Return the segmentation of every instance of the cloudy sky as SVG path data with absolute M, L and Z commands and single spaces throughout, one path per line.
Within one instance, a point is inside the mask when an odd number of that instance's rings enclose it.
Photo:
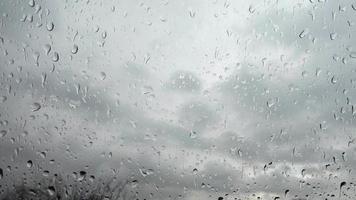
M 90 175 L 97 177 L 117 177 L 130 183 L 126 188 L 140 199 L 234 199 L 355 199 L 356 141 L 355 125 L 356 105 L 356 28 L 356 2 L 352 0 L 128 0 L 2 0 L 0 4 L 0 169 L 3 185 L 23 183 L 23 179 L 38 179 L 47 170 L 50 177 L 57 173 L 68 175 L 84 170 Z

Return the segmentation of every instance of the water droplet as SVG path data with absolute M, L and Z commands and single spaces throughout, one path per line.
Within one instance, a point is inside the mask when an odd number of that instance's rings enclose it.
M 189 136 L 191 139 L 195 139 L 197 137 L 197 133 L 194 131 L 190 131 Z
M 254 13 L 255 11 L 255 9 L 253 5 L 250 5 L 249 7 L 249 11 L 250 13 Z
M 272 108 L 279 100 L 278 98 L 269 98 L 267 102 L 268 103 L 266 103 L 268 108 Z
M 342 187 L 346 186 L 346 182 L 344 181 L 340 183 L 339 192 L 339 197 L 341 197 L 341 195 Z
M 49 44 L 45 44 L 43 48 L 47 56 L 49 54 L 51 50 L 51 46 Z
M 7 97 L 5 96 L 0 96 L 0 102 L 3 103 L 7 100 Z
M 154 172 L 154 170 L 152 169 L 139 169 L 139 170 L 141 174 L 141 175 L 145 177 L 153 174 Z
M 356 59 L 356 52 L 351 52 L 349 56 L 351 57 L 349 58 L 353 58 Z
M 105 39 L 106 39 L 107 35 L 107 32 L 105 30 L 102 34 L 102 38 Z
M 100 74 L 101 80 L 105 80 L 106 78 L 106 73 L 105 72 L 101 72 Z
M 52 58 L 53 63 L 54 62 L 58 62 L 59 58 L 59 56 L 58 52 L 54 52 Z
M 34 7 L 35 5 L 35 1 L 33 0 L 29 0 L 28 4 L 30 7 Z
M 337 36 L 337 33 L 330 33 L 330 38 L 331 40 L 335 40 Z
M 31 107 L 32 112 L 35 112 L 41 109 L 41 105 L 38 103 L 36 102 L 32 104 Z
M 198 169 L 196 168 L 193 169 L 193 174 L 196 175 L 198 173 Z
M 299 34 L 299 38 L 303 38 L 310 32 L 308 31 L 310 30 L 306 29 L 300 32 L 302 33 Z
M 48 194 L 51 196 L 53 196 L 55 193 L 55 187 L 53 186 L 49 186 L 47 189 Z
M 30 160 L 28 160 L 26 165 L 27 165 L 28 168 L 31 168 L 33 166 L 33 162 Z
M 80 171 L 79 174 L 78 181 L 80 181 L 84 180 L 87 174 L 87 172 L 85 171 Z
M 336 84 L 337 83 L 337 79 L 334 75 L 331 79 L 331 83 L 334 84 Z
M 95 178 L 94 174 L 93 176 L 92 174 L 89 178 L 90 181 L 93 182 L 94 182 Z
M 8 130 L 1 130 L 0 133 L 0 138 L 6 136 L 8 132 L 6 131 Z
M 46 157 L 46 152 L 41 152 L 40 155 L 44 160 Z
M 45 171 L 44 170 L 42 175 L 46 177 L 49 176 L 49 172 L 50 171 L 46 170 Z
M 285 193 L 283 194 L 285 194 L 285 198 L 287 198 L 287 196 L 290 191 L 288 188 L 286 191 L 285 189 Z
M 4 169 L 0 168 L 0 181 L 3 177 L 3 170 Z
M 76 54 L 78 51 L 78 46 L 74 44 L 71 52 L 73 53 L 71 54 Z
M 53 22 L 49 22 L 49 24 L 48 22 L 46 26 L 48 31 L 52 31 L 54 28 L 54 23 Z

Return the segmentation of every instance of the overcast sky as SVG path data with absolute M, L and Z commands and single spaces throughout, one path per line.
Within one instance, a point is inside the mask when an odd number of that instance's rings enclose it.
M 356 166 L 355 148 L 356 82 L 356 42 L 355 38 L 356 2 L 349 0 L 143 0 L 79 0 L 75 1 L 53 0 L 2 0 L 0 4 L 0 101 L 0 167 L 4 172 L 3 182 L 22 182 L 24 171 L 30 179 L 41 175 L 44 170 L 49 170 L 50 176 L 55 173 L 70 174 L 84 170 L 97 177 L 117 176 L 126 181 L 139 180 L 131 188 L 141 199 L 217 199 L 222 196 L 227 199 L 272 199 L 276 197 L 283 199 L 352 199 L 356 196 L 354 183 Z M 28 167 L 27 160 L 32 160 L 34 166 Z M 340 184 L 345 181 L 346 185 L 340 189 Z

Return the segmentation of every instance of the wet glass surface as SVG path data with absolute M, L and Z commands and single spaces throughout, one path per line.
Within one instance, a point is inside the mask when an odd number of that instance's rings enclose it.
M 182 199 L 186 200 L 205 199 L 321 199 L 355 199 L 356 137 L 355 129 L 356 103 L 356 42 L 355 38 L 356 1 L 350 0 L 73 0 L 0 0 L 0 199 L 84 199 L 88 200 L 131 199 Z

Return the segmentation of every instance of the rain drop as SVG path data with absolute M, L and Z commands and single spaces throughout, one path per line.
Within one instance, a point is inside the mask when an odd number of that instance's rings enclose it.
M 54 25 L 53 22 L 49 22 L 49 24 L 48 22 L 46 26 L 48 31 L 52 31 L 54 29 Z
M 100 74 L 101 80 L 105 80 L 106 78 L 106 73 L 105 72 L 101 72 Z
M 331 83 L 334 84 L 336 84 L 337 83 L 337 79 L 334 75 L 331 79 Z
M 72 51 L 71 52 L 72 54 L 76 54 L 78 51 L 78 46 L 77 45 L 73 45 Z
M 0 103 L 4 103 L 7 99 L 7 97 L 5 96 L 0 96 Z
M 33 0 L 29 0 L 28 4 L 30 7 L 34 7 L 35 5 L 35 1 Z
M 299 35 L 299 38 L 303 38 L 309 33 L 308 29 L 303 30 Z
M 55 187 L 53 186 L 49 186 L 47 189 L 48 194 L 51 196 L 53 196 L 55 193 Z
M 335 40 L 337 36 L 337 33 L 330 33 L 330 38 L 331 40 Z
M 52 58 L 53 63 L 54 62 L 58 62 L 59 58 L 59 56 L 58 52 L 54 52 Z
M 7 135 L 7 131 L 5 130 L 1 130 L 0 133 L 0 138 L 6 136 Z
M 191 139 L 195 139 L 197 137 L 197 133 L 194 131 L 190 131 L 189 136 Z
M 46 44 L 46 46 L 45 44 L 43 48 L 47 56 L 49 54 L 51 50 L 51 46 L 48 44 Z
M 38 103 L 36 102 L 32 104 L 31 107 L 32 112 L 35 112 L 40 110 L 41 109 L 41 105 Z
M 32 168 L 33 164 L 34 163 L 30 160 L 28 160 L 26 165 L 28 168 Z

